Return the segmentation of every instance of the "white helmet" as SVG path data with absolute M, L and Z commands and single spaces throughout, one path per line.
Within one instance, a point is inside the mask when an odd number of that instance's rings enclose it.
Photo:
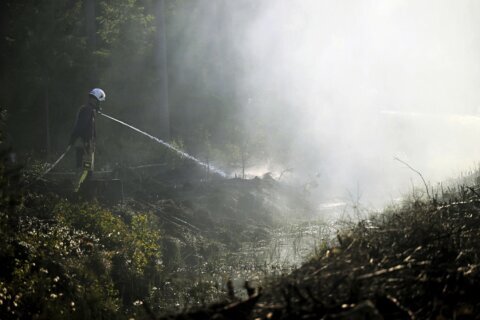
M 93 96 L 99 101 L 105 101 L 106 95 L 104 91 L 102 89 L 98 88 L 95 88 L 91 90 L 89 94 Z

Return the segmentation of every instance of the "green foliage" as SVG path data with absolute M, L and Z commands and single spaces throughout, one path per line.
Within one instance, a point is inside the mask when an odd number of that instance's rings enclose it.
M 21 224 L 17 238 L 9 239 L 13 249 L 12 256 L 4 257 L 4 261 L 12 264 L 12 269 L 10 274 L 5 275 L 4 289 L 9 293 L 6 297 L 0 314 L 28 318 L 37 317 L 53 319 L 67 318 L 100 317 L 111 317 L 119 310 L 120 306 L 116 292 L 105 268 L 99 267 L 98 260 L 102 260 L 104 256 L 97 239 L 82 231 L 74 230 L 63 224 L 53 224 L 28 219 Z
M 159 231 L 152 227 L 152 218 L 145 214 L 139 214 L 132 217 L 131 230 L 133 243 L 132 264 L 134 270 L 138 275 L 142 275 L 145 269 L 149 265 L 160 266 L 161 252 L 159 245 L 160 237 Z
M 41 219 L 24 214 L 16 228 L 17 232 L 6 238 L 1 238 L 3 244 L 0 253 L 3 265 L 0 279 L 3 292 L 0 298 L 0 315 L 7 317 L 39 317 L 51 319 L 74 318 L 108 318 L 117 317 L 119 312 L 135 300 L 147 298 L 153 279 L 161 270 L 161 260 L 160 233 L 156 224 L 150 214 L 136 214 L 128 224 L 111 212 L 95 204 L 73 204 L 64 200 L 55 205 L 52 209 L 52 219 Z
M 129 48 L 133 52 L 137 50 L 144 52 L 146 48 L 150 48 L 151 44 L 151 37 L 155 30 L 153 23 L 154 19 L 153 15 L 145 13 L 145 8 L 139 4 L 139 1 L 133 0 L 124 0 L 120 1 L 103 1 L 99 2 L 101 12 L 97 19 L 99 26 L 97 33 L 102 41 L 110 48 L 120 47 L 125 49 Z
M 118 217 L 114 215 L 109 211 L 101 207 L 97 204 L 84 203 L 79 205 L 73 205 L 67 201 L 62 201 L 57 204 L 54 210 L 55 219 L 63 222 L 71 226 L 76 229 L 81 229 L 101 239 L 101 244 L 104 245 L 107 250 L 114 250 L 118 248 L 129 235 L 129 231 L 127 225 Z
M 123 282 L 126 276 L 130 281 L 135 278 L 138 283 L 142 282 L 142 279 L 149 279 L 146 276 L 161 270 L 161 258 L 160 235 L 158 228 L 155 224 L 151 215 L 145 214 L 134 214 L 131 220 L 128 224 L 110 211 L 103 208 L 95 204 L 88 204 L 72 205 L 64 200 L 58 204 L 54 210 L 56 219 L 64 222 L 75 229 L 81 229 L 95 236 L 106 251 L 108 256 L 112 259 L 113 271 L 121 280 L 118 281 Z M 120 284 L 119 288 L 122 294 L 126 287 Z
M 96 204 L 81 203 L 77 204 L 45 194 L 37 194 L 29 190 L 22 205 L 19 187 L 14 177 L 19 177 L 20 173 L 8 164 L 8 158 L 2 157 L 0 163 L 0 258 L 2 262 L 0 266 L 0 319 L 31 318 L 56 319 L 86 319 L 119 318 L 122 312 L 131 312 L 131 302 L 148 298 L 152 283 L 162 269 L 159 225 L 152 215 L 136 213 L 125 221 L 116 214 Z

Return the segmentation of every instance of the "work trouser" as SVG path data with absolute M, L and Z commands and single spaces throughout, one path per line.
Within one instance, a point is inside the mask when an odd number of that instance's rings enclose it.
M 82 145 L 81 146 L 77 146 L 76 151 L 76 161 L 77 169 L 84 171 L 84 170 L 93 171 L 94 169 L 94 160 L 95 144 L 93 140 L 88 140 L 86 141 L 82 141 Z
M 74 192 L 79 192 L 85 180 L 91 179 L 93 173 L 94 163 L 94 156 L 95 146 L 94 141 L 90 140 L 91 141 L 83 141 L 82 147 L 77 147 L 77 167 L 80 171 L 77 185 Z

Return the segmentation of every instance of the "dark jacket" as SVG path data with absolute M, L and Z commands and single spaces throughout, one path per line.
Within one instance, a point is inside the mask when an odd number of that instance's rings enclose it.
M 81 138 L 83 142 L 89 142 L 95 139 L 96 135 L 95 126 L 95 110 L 93 106 L 88 104 L 81 107 L 78 112 L 74 128 L 71 135 L 70 140 L 70 144 L 74 144 L 77 138 Z

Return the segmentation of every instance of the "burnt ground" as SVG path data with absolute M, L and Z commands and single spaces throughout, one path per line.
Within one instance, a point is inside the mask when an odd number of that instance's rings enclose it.
M 246 300 L 239 298 L 232 288 L 225 289 L 224 299 L 208 306 L 168 317 L 170 319 L 423 319 L 477 319 L 480 312 L 480 301 L 477 297 L 480 287 L 479 261 L 480 243 L 480 191 L 478 187 L 459 187 L 428 200 L 417 198 L 406 200 L 400 205 L 385 209 L 383 213 L 340 227 L 334 245 L 329 242 L 319 246 L 314 257 L 292 272 L 262 284 L 263 289 L 245 285 Z M 262 179 L 243 180 L 239 179 L 202 181 L 193 182 L 176 178 L 169 180 L 168 176 L 136 175 L 129 177 L 126 189 L 131 196 L 126 205 L 135 210 L 152 210 L 162 219 L 165 230 L 170 230 L 169 237 L 182 242 L 182 246 L 188 249 L 188 239 L 185 234 L 197 234 L 215 241 L 217 250 L 237 250 L 244 241 L 260 241 L 268 237 L 268 228 L 281 224 L 285 213 L 306 216 L 311 209 L 305 202 L 301 191 L 283 186 L 267 176 Z M 153 319 L 164 313 L 145 305 L 146 313 Z M 191 265 L 194 270 L 200 261 L 192 261 Z
M 178 315 L 176 319 L 399 319 L 479 319 L 480 301 L 478 294 L 480 287 L 479 259 L 480 245 L 480 198 L 478 189 L 461 187 L 444 202 L 437 199 L 427 201 L 409 200 L 400 206 L 386 209 L 384 213 L 345 227 L 338 232 L 336 245 L 321 249 L 315 257 L 290 274 L 272 281 L 263 290 L 251 291 L 251 298 L 242 302 L 231 300 L 195 312 Z

